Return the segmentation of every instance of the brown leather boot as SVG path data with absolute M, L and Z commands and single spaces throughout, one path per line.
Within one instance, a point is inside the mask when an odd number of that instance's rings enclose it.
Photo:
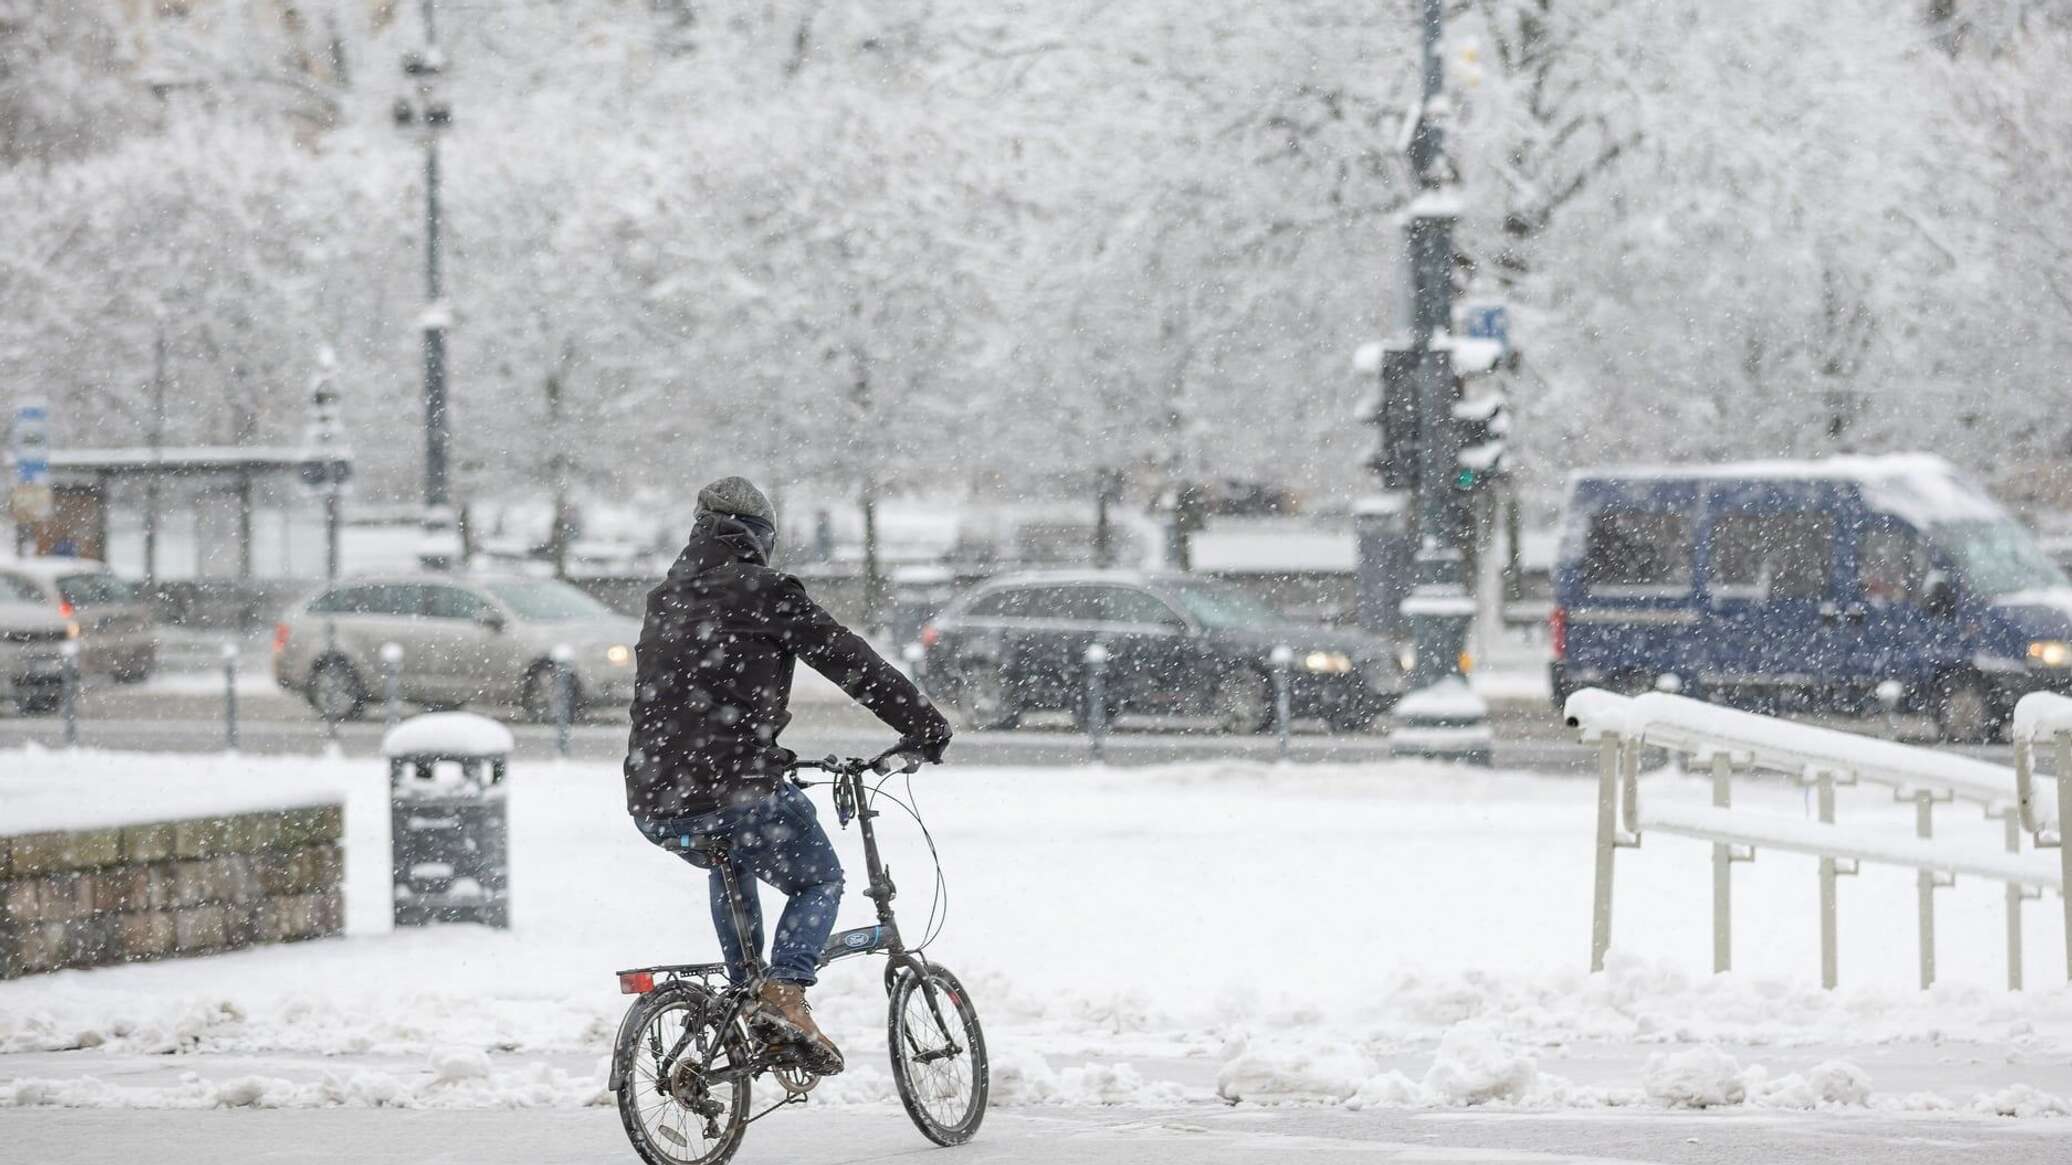
M 840 1073 L 845 1065 L 840 1052 L 814 1021 L 802 986 L 791 982 L 768 981 L 761 988 L 757 1006 L 751 1020 L 751 1028 L 768 1043 L 794 1045 L 804 1066 L 819 1075 L 826 1076 Z

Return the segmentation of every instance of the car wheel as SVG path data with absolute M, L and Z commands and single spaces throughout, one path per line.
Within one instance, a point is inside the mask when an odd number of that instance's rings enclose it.
M 1007 730 L 1014 728 L 1021 717 L 1000 665 L 990 662 L 978 662 L 966 666 L 957 689 L 956 709 L 965 728 L 978 731 Z
M 319 663 L 312 673 L 308 691 L 308 701 L 320 717 L 328 721 L 347 721 L 360 719 L 368 702 L 366 688 L 351 665 L 343 659 L 332 658 Z
M 1935 702 L 1935 716 L 1938 739 L 1950 743 L 1988 743 L 1996 739 L 2002 726 L 2002 718 L 1985 683 L 1977 678 L 1960 675 L 1948 678 L 1939 687 Z
M 527 719 L 535 723 L 546 724 L 554 723 L 556 719 L 555 688 L 557 669 L 553 663 L 540 663 L 527 674 L 521 694 L 522 709 Z M 571 677 L 569 692 L 571 721 L 576 719 L 582 707 L 582 695 L 580 687 Z
M 1212 707 L 1219 729 L 1225 733 L 1242 734 L 1263 732 L 1272 725 L 1274 718 L 1274 698 L 1272 685 L 1263 674 L 1244 668 L 1239 668 L 1227 673 L 1216 682 L 1212 698 Z
M 1327 724 L 1336 733 L 1359 733 L 1370 730 L 1380 715 L 1373 706 L 1355 701 L 1350 701 L 1332 708 L 1325 717 Z
M 51 683 L 19 683 L 15 689 L 15 701 L 17 709 L 22 715 L 46 715 L 54 713 L 61 708 L 63 701 L 63 688 L 61 684 Z

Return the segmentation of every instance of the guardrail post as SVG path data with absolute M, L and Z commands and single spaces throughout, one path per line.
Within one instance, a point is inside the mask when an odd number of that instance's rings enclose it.
M 384 731 L 394 729 L 401 721 L 400 680 L 400 667 L 403 657 L 403 649 L 399 643 L 387 642 L 382 645 L 379 653 L 382 666 L 384 697 Z
M 1919 870 L 1917 874 L 1917 899 L 1919 919 L 1919 973 L 1921 990 L 1932 988 L 1935 976 L 1935 951 L 1934 892 L 1938 884 L 1934 870 Z M 1917 838 L 1928 839 L 1932 838 L 1932 809 L 1936 799 L 1931 790 L 1919 790 L 1914 793 Z
M 1105 689 L 1105 673 L 1110 653 L 1104 644 L 1096 642 L 1085 649 L 1084 659 L 1087 666 L 1086 709 L 1086 722 L 1091 760 L 1096 764 L 1102 763 L 1104 758 L 1104 743 L 1107 727 L 1107 713 Z
M 236 752 L 239 747 L 237 692 L 237 681 L 239 652 L 235 643 L 225 643 L 221 650 L 225 688 L 225 751 Z
M 1293 650 L 1284 643 L 1272 649 L 1269 657 L 1274 669 L 1275 709 L 1275 721 L 1278 738 L 1278 760 L 1284 763 L 1289 759 L 1290 739 L 1291 699 L 1290 691 Z
M 2072 732 L 2062 731 L 2056 734 L 2056 761 L 2055 774 L 2058 802 L 2061 874 L 2060 893 L 2065 922 L 2065 939 L 2068 980 L 2072 980 L 2072 846 L 2065 843 L 2067 813 L 2072 813 Z
M 67 748 L 76 748 L 79 742 L 77 708 L 80 682 L 78 661 L 79 647 L 76 640 L 68 640 L 61 646 L 61 703 L 64 726 L 64 741 Z
M 1595 857 L 1590 970 L 1594 973 L 1603 971 L 1610 943 L 1615 845 L 1615 816 L 1624 751 L 1621 741 L 1615 735 L 1607 733 L 1600 738 L 1600 774 L 1597 799 Z
M 1833 990 L 1838 982 L 1837 866 L 1835 857 L 1823 856 L 1819 861 L 1819 893 L 1821 974 L 1823 989 Z M 1823 769 L 1816 775 L 1817 819 L 1824 824 L 1834 824 L 1834 775 L 1831 770 Z
M 2017 991 L 2023 988 L 2023 947 L 2021 905 L 2026 895 L 2021 883 L 2010 881 L 2005 884 L 2006 940 L 2009 990 Z M 2006 849 L 2011 854 L 2019 854 L 2021 847 L 2021 828 L 2017 812 L 2010 810 L 2003 815 Z
M 1723 842 L 1715 842 L 1712 847 L 1713 882 L 1713 969 L 1716 974 L 1728 972 L 1731 962 L 1731 868 L 1733 857 L 1731 846 Z M 1731 759 L 1724 751 L 1715 751 L 1711 758 L 1712 782 L 1712 806 L 1724 809 L 1730 806 Z

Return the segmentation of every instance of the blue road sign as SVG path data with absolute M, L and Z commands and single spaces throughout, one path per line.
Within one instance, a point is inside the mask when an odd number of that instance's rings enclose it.
M 49 478 L 49 452 L 48 407 L 40 402 L 18 406 L 11 430 L 10 446 L 15 468 L 16 485 L 45 485 Z
M 1508 307 L 1501 303 L 1472 303 L 1463 305 L 1461 312 L 1462 333 L 1469 338 L 1492 340 L 1499 342 L 1508 350 Z

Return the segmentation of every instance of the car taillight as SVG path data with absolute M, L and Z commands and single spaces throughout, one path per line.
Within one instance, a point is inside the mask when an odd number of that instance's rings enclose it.
M 1549 625 L 1552 653 L 1555 659 L 1565 659 L 1567 643 L 1568 620 L 1565 608 L 1557 606 L 1551 609 L 1549 616 Z
M 73 603 L 68 600 L 61 599 L 58 606 L 58 611 L 62 619 L 70 620 L 75 617 L 76 609 Z
M 276 623 L 272 643 L 273 652 L 278 653 L 284 652 L 289 643 L 291 632 L 290 627 L 286 622 Z
M 643 995 L 654 990 L 654 977 L 652 971 L 636 971 L 634 972 L 623 972 L 618 975 L 621 993 L 629 995 Z
M 940 639 L 940 631 L 933 623 L 923 625 L 920 631 L 920 643 L 923 648 L 933 648 Z

